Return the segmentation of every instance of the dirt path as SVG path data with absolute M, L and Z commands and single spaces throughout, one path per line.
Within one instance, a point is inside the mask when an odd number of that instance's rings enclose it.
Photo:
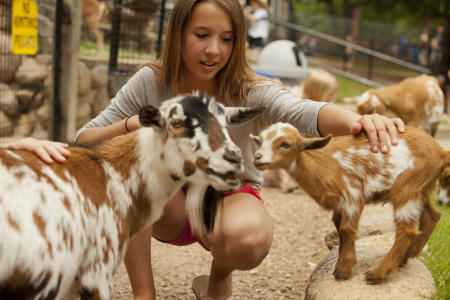
M 267 208 L 275 222 L 275 231 L 274 238 L 270 253 L 259 267 L 252 271 L 234 272 L 234 299 L 303 299 L 308 278 L 315 266 L 328 252 L 323 239 L 327 231 L 333 227 L 330 213 L 321 209 L 307 196 L 299 192 L 292 194 L 286 194 L 275 188 L 262 188 L 262 194 Z M 191 282 L 194 277 L 201 274 L 208 274 L 211 260 L 211 255 L 196 244 L 185 247 L 170 246 L 152 239 L 152 258 L 157 295 L 157 299 L 195 299 L 191 289 Z M 115 277 L 115 290 L 114 299 L 133 299 L 129 282 L 123 263 Z M 444 148 L 450 149 L 450 122 L 445 122 L 440 128 L 436 138 Z

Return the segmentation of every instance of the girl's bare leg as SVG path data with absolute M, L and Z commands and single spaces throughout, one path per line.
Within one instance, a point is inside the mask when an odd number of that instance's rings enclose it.
M 130 242 L 124 261 L 132 288 L 135 300 L 154 300 L 156 295 L 151 264 L 151 244 L 152 228 L 150 227 L 134 237 Z
M 154 300 L 156 295 L 151 264 L 151 240 L 152 234 L 161 240 L 171 241 L 176 239 L 182 232 L 186 223 L 185 200 L 184 194 L 180 191 L 166 206 L 162 217 L 151 227 L 143 231 L 134 237 L 130 242 L 127 253 L 124 260 L 132 288 L 135 300 Z
M 269 252 L 273 236 L 273 220 L 261 202 L 252 195 L 245 193 L 237 193 L 224 198 L 223 205 L 219 205 L 213 233 L 208 236 L 208 240 L 204 242 L 210 248 L 213 259 L 209 281 L 208 292 L 208 296 L 218 300 L 228 298 L 232 293 L 232 270 L 249 270 L 258 266 Z

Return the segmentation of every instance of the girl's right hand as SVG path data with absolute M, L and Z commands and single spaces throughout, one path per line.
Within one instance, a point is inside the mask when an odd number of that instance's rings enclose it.
M 38 140 L 30 137 L 11 142 L 10 143 L 0 144 L 0 147 L 15 150 L 23 150 L 35 153 L 41 160 L 47 163 L 51 163 L 54 161 L 61 162 L 65 162 L 67 157 L 69 157 L 70 153 L 68 149 L 68 144 L 64 143 L 51 141 L 47 140 Z

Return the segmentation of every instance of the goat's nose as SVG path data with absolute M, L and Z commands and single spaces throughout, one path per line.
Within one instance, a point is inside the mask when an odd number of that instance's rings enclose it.
M 262 154 L 260 152 L 256 152 L 254 157 L 255 159 L 259 159 L 262 158 Z
M 224 155 L 223 156 L 224 159 L 228 161 L 233 163 L 240 164 L 242 160 L 242 158 L 234 151 L 226 151 Z

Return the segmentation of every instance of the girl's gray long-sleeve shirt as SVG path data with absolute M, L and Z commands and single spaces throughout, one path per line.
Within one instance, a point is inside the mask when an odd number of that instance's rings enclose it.
M 256 150 L 248 134 L 258 135 L 260 131 L 269 125 L 276 122 L 288 122 L 295 126 L 303 133 L 319 137 L 318 126 L 318 112 L 326 103 L 297 98 L 282 87 L 270 81 L 260 83 L 250 91 L 246 106 L 263 106 L 267 108 L 264 114 L 240 125 L 231 127 L 230 132 L 233 141 L 241 148 L 244 160 L 244 171 L 241 176 L 242 180 L 252 183 L 255 187 L 259 188 L 263 181 L 260 171 L 253 166 L 253 155 Z M 153 70 L 149 67 L 143 67 L 131 77 L 128 81 L 119 91 L 108 106 L 96 117 L 89 122 L 77 132 L 77 138 L 83 130 L 93 127 L 103 127 L 137 114 L 142 107 L 150 104 L 158 108 L 163 101 L 172 97 L 169 86 L 160 84 Z

